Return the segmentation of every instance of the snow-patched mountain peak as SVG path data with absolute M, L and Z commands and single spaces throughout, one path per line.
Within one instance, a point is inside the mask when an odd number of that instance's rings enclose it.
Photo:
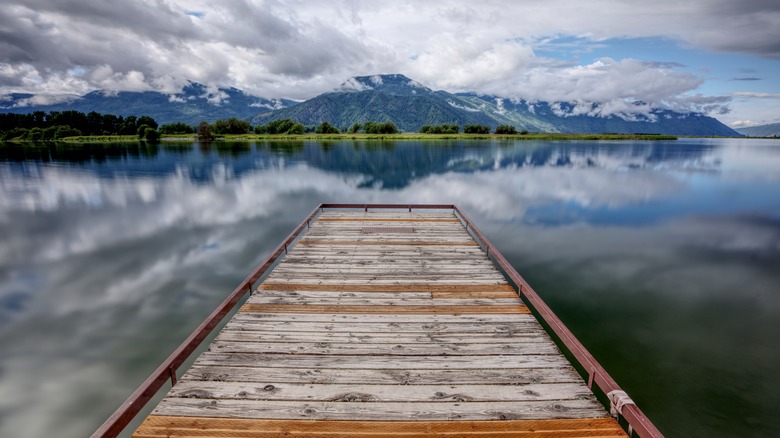
M 425 94 L 432 93 L 432 90 L 418 82 L 407 77 L 402 74 L 379 74 L 381 75 L 363 76 L 356 76 L 349 79 L 343 83 L 335 90 L 336 92 L 365 91 L 373 90 L 390 94 L 404 95 Z

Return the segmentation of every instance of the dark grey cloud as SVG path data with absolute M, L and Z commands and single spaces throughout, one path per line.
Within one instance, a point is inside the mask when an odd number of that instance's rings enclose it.
M 742 1 L 719 0 L 712 2 L 704 2 L 700 4 L 701 12 L 707 14 L 716 26 L 708 29 L 701 29 L 692 39 L 702 46 L 723 51 L 752 54 L 767 58 L 780 60 L 780 2 L 772 0 L 752 0 Z
M 45 60 L 45 64 L 53 68 L 60 68 L 69 66 L 67 59 L 57 48 L 57 44 L 53 39 L 53 35 L 56 31 L 56 26 L 51 21 L 44 19 L 41 14 L 27 9 L 12 6 L 4 9 L 4 13 L 0 14 L 0 62 L 5 62 L 13 64 L 24 63 L 29 63 L 33 64 Z
M 98 26 L 104 26 L 114 30 L 126 29 L 138 34 L 168 40 L 172 38 L 196 38 L 198 34 L 184 10 L 174 7 L 168 2 L 157 0 L 113 2 L 107 1 L 61 0 L 11 0 L 11 5 L 17 5 L 40 14 L 44 14 L 49 16 L 65 18 L 69 21 L 77 23 L 83 22 Z
M 780 3 L 774 0 L 744 0 L 737 2 L 729 0 L 718 0 L 714 2 L 709 2 L 711 9 L 722 15 L 732 16 L 736 16 L 748 14 L 767 14 L 780 13 Z
M 736 78 L 731 78 L 730 81 L 761 81 L 762 79 L 763 78 L 753 77 L 734 77 Z
M 213 12 L 204 14 L 202 19 L 205 28 L 212 33 L 208 38 L 214 40 L 223 41 L 229 44 L 247 48 L 256 48 L 268 50 L 282 42 L 300 37 L 300 29 L 293 23 L 282 19 L 277 13 L 276 8 L 267 4 L 254 5 L 244 0 L 228 0 L 220 2 L 220 13 Z

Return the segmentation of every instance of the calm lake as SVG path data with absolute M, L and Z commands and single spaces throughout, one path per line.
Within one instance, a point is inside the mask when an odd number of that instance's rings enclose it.
M 392 203 L 458 203 L 668 437 L 780 436 L 780 140 L 682 139 L 668 142 L 539 142 L 509 141 L 293 142 L 261 143 L 62 146 L 38 149 L 0 146 L 0 437 L 87 437 L 121 403 L 308 212 L 321 202 Z

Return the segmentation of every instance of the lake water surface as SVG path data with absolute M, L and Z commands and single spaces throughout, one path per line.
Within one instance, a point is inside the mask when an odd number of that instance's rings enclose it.
M 0 437 L 88 436 L 304 216 L 321 202 L 390 203 L 458 203 L 668 437 L 780 436 L 780 141 L 721 139 L 683 139 L 669 142 L 550 142 L 498 141 L 306 142 L 97 146 L 64 146 L 34 149 L 0 145 Z

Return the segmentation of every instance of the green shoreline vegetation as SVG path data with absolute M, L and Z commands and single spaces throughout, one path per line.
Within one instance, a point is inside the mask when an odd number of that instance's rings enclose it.
M 302 134 L 229 134 L 215 136 L 208 140 L 199 140 L 196 135 L 160 135 L 159 142 L 191 142 L 206 141 L 217 142 L 279 140 L 299 141 L 298 140 L 455 140 L 573 140 L 596 140 L 600 141 L 619 140 L 678 140 L 676 136 L 649 134 L 581 134 L 535 133 L 507 135 L 503 134 L 428 134 L 414 133 L 380 134 L 350 133 L 330 134 L 306 133 Z M 132 135 L 122 136 L 78 136 L 62 138 L 56 141 L 66 143 L 123 143 L 140 141 L 137 137 Z M 19 143 L 31 143 L 26 140 Z M 16 142 L 12 140 L 6 142 Z
M 48 143 L 104 143 L 202 141 L 314 140 L 556 140 L 676 140 L 678 136 L 639 133 L 629 134 L 606 133 L 600 134 L 533 133 L 509 125 L 500 125 L 494 128 L 484 125 L 466 125 L 461 127 L 455 124 L 425 125 L 416 133 L 407 132 L 401 133 L 391 121 L 355 123 L 349 127 L 340 129 L 326 121 L 316 126 L 306 126 L 289 119 L 274 120 L 265 125 L 252 127 L 249 122 L 235 118 L 221 119 L 212 124 L 204 121 L 195 127 L 180 123 L 171 123 L 160 126 L 149 116 L 118 116 L 93 112 L 86 114 L 75 111 L 60 112 L 20 114 L 0 114 L 0 142 L 29 144 Z

